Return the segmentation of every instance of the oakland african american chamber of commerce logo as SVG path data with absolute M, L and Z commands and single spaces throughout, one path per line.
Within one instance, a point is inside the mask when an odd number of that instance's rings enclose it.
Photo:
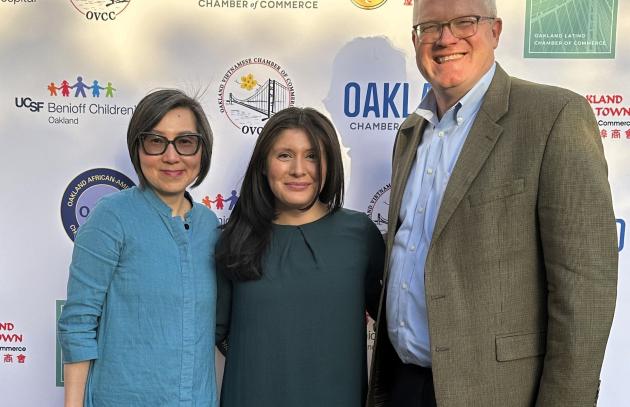
M 238 128 L 243 134 L 259 134 L 267 119 L 277 112 L 285 108 L 295 105 L 295 96 L 293 83 L 286 70 L 274 61 L 259 57 L 243 59 L 232 66 L 224 75 L 219 86 L 219 96 L 218 100 L 221 113 L 225 114 L 232 124 Z
M 89 20 L 92 21 L 110 21 L 115 20 L 120 13 L 126 9 L 130 2 L 130 0 L 70 0 L 73 6 Z
M 524 58 L 614 58 L 616 34 L 618 0 L 527 0 Z
M 135 185 L 127 176 L 115 170 L 104 168 L 99 168 L 86 171 L 74 178 L 69 184 L 64 192 L 61 204 L 61 217 L 64 228 L 70 239 L 74 239 L 79 228 L 87 219 L 91 211 L 99 199 L 105 196 L 123 189 L 127 189 Z
M 364 9 L 369 10 L 375 9 L 383 5 L 387 0 L 351 0 L 353 4 L 360 8 Z
M 375 193 L 368 206 L 366 213 L 379 229 L 382 234 L 386 234 L 387 230 L 388 221 L 389 201 L 391 184 L 387 184 L 381 188 Z

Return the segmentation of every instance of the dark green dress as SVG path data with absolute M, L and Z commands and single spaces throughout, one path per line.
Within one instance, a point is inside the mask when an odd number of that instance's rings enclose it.
M 378 281 L 383 268 L 384 244 L 379 231 L 364 213 L 341 209 L 312 223 L 299 226 L 274 225 L 269 250 L 263 261 L 263 278 L 256 281 L 229 283 L 225 280 L 219 282 L 218 325 L 229 323 L 228 350 L 221 394 L 221 407 L 361 407 L 364 403 L 367 385 L 366 356 L 366 306 L 371 312 L 376 308 L 380 289 Z

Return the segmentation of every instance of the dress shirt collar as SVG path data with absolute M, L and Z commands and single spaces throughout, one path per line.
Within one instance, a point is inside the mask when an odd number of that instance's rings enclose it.
M 485 94 L 490 85 L 496 69 L 496 63 L 493 63 L 489 70 L 484 74 L 471 90 L 466 93 L 458 102 L 445 113 L 441 120 L 438 119 L 437 110 L 437 102 L 433 90 L 429 91 L 423 99 L 415 112 L 435 127 L 439 122 L 445 120 L 454 122 L 458 125 L 468 121 L 479 110 Z

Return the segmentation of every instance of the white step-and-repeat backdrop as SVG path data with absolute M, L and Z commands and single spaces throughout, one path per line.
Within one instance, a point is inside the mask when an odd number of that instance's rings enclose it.
M 206 181 L 192 192 L 194 198 L 212 208 L 223 221 L 230 215 L 255 138 L 269 115 L 266 105 L 273 94 L 278 106 L 314 106 L 333 119 L 344 147 L 347 176 L 347 207 L 366 212 L 383 231 L 387 222 L 391 148 L 397 127 L 416 107 L 428 86 L 416 69 L 411 40 L 411 0 L 0 0 L 0 123 L 1 147 L 0 326 L 0 404 L 4 406 L 62 406 L 63 378 L 55 335 L 56 320 L 63 304 L 74 235 L 99 197 L 133 185 L 137 181 L 126 152 L 126 127 L 137 102 L 152 89 L 175 86 L 200 97 L 216 136 L 211 171 Z M 625 0 L 498 0 L 499 14 L 505 22 L 497 59 L 509 73 L 526 79 L 570 88 L 588 98 L 598 118 L 610 171 L 619 235 L 620 263 L 618 305 L 602 374 L 600 407 L 630 406 L 630 285 L 624 245 L 630 210 L 628 153 L 630 149 L 630 50 L 627 40 L 630 36 L 630 4 Z

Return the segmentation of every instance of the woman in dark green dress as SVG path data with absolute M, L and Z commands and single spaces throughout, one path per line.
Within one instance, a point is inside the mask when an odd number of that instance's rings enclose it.
M 343 197 L 343 168 L 339 143 L 333 125 L 325 116 L 313 109 L 290 108 L 279 112 L 269 119 L 256 143 L 242 186 L 239 199 L 217 245 L 216 254 L 217 267 L 220 271 L 217 311 L 217 340 L 227 339 L 228 347 L 221 394 L 221 407 L 358 407 L 364 404 L 367 385 L 366 352 L 366 310 L 375 316 L 380 288 L 378 280 L 383 268 L 384 246 L 380 232 L 365 214 L 341 208 Z

